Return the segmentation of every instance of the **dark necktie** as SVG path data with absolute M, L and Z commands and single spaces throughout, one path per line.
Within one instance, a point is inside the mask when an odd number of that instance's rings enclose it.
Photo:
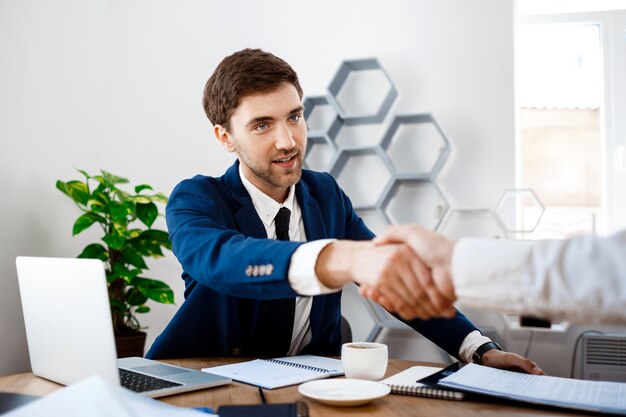
M 290 210 L 285 207 L 281 207 L 278 212 L 275 218 L 276 238 L 278 240 L 289 240 L 289 226 L 290 214 L 291 214 Z
M 258 318 L 257 333 L 257 343 L 258 355 L 263 356 L 285 356 L 290 348 L 295 316 L 295 298 L 288 298 L 286 299 L 266 300 L 262 302 Z M 289 223 L 291 211 L 283 206 L 278 212 L 274 220 L 277 240 L 289 240 Z

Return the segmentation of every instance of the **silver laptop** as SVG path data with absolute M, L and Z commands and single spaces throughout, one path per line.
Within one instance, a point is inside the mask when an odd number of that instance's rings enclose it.
M 104 266 L 101 260 L 69 258 L 17 257 L 16 264 L 30 358 L 33 374 L 66 385 L 96 374 L 115 384 L 122 384 L 135 391 L 151 397 L 158 397 L 227 384 L 232 381 L 228 378 L 136 357 L 117 359 Z M 129 385 L 124 383 L 128 378 L 135 381 Z

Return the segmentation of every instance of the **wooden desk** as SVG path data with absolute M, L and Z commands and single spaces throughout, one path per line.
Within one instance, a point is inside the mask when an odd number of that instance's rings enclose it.
M 332 416 L 356 416 L 367 415 L 373 417 L 412 416 L 436 417 L 441 416 L 475 417 L 526 416 L 579 416 L 583 414 L 552 409 L 506 403 L 465 401 L 450 401 L 399 395 L 389 395 L 363 406 L 355 407 L 334 407 L 325 405 L 304 397 L 297 390 L 297 385 L 280 389 L 264 391 L 268 403 L 289 402 L 302 400 L 309 404 L 311 417 Z M 164 402 L 183 407 L 209 407 L 215 409 L 224 404 L 259 404 L 260 400 L 256 387 L 241 383 L 234 382 L 225 386 L 160 398 Z M 28 373 L 9 376 L 0 377 L 0 391 L 37 395 L 44 395 L 63 387 Z M 195 369 L 235 362 L 248 359 L 218 358 L 209 358 L 205 359 L 191 359 L 169 360 L 164 362 Z M 434 364 L 391 359 L 385 376 L 389 376 L 414 365 L 432 365 Z

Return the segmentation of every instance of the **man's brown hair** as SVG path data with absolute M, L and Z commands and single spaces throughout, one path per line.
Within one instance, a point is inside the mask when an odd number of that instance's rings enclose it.
M 230 128 L 230 118 L 239 104 L 241 99 L 248 95 L 255 93 L 272 91 L 284 83 L 290 83 L 295 87 L 300 97 L 304 96 L 296 73 L 288 63 L 272 54 L 261 50 L 248 48 L 237 52 L 223 59 L 217 67 L 205 85 L 203 100 L 203 107 L 211 123 L 222 125 L 228 132 Z

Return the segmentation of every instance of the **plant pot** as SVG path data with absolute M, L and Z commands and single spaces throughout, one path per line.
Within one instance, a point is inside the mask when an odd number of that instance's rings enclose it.
M 140 331 L 137 332 L 127 333 L 116 335 L 115 339 L 117 354 L 118 358 L 130 357 L 134 356 L 143 357 L 146 337 L 147 333 Z

